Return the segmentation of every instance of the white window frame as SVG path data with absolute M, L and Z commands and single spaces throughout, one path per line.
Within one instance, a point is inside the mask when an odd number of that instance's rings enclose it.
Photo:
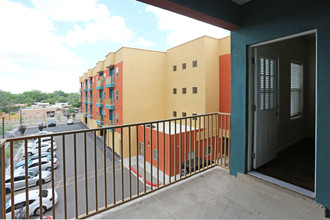
M 290 119 L 292 119 L 301 118 L 303 115 L 303 97 L 304 89 L 303 85 L 304 71 L 304 67 L 302 63 L 294 61 L 291 61 L 290 64 Z M 293 72 L 292 71 L 292 65 L 297 65 L 300 70 L 300 71 L 296 77 L 301 77 L 298 79 L 299 81 L 300 88 L 292 88 L 292 77 Z M 298 103 L 295 107 L 295 109 L 299 109 L 294 111 L 291 106 L 295 104 L 292 103 L 292 93 L 298 93 L 298 100 L 295 101 Z

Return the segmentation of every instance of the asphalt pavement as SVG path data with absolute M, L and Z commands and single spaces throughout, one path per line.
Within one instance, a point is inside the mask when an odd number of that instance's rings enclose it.
M 76 147 L 74 147 L 74 135 L 54 136 L 57 146 L 56 152 L 60 166 L 54 172 L 55 176 L 54 183 L 55 190 L 58 195 L 58 202 L 55 206 L 55 218 L 73 218 L 82 214 L 86 213 L 86 211 L 90 212 L 98 208 L 105 206 L 105 199 L 108 206 L 115 201 L 120 201 L 136 194 L 137 190 L 137 181 L 136 176 L 129 171 L 126 167 L 121 168 L 121 163 L 120 158 L 115 157 L 115 165 L 113 168 L 112 154 L 111 150 L 108 146 L 104 150 L 103 140 L 96 136 L 96 148 L 94 144 L 94 135 L 90 132 L 86 132 L 86 155 L 85 152 L 85 141 L 83 132 L 76 134 Z M 62 124 L 55 127 L 45 128 L 46 131 L 59 132 L 78 130 L 83 129 L 87 129 L 85 125 L 79 122 L 71 125 Z M 26 130 L 25 135 L 30 135 L 39 132 L 38 128 L 32 127 Z M 51 181 L 42 185 L 42 189 L 47 189 L 52 187 Z M 139 180 L 139 191 L 143 192 L 143 183 Z M 49 215 L 53 215 L 51 208 L 44 214 Z M 14 192 L 15 194 L 24 193 L 25 189 Z M 28 188 L 30 190 L 38 189 L 38 186 Z M 128 181 L 131 174 L 131 185 Z M 65 198 L 67 206 L 65 207 Z M 65 168 L 65 176 L 64 173 L 64 166 Z M 76 151 L 76 158 L 74 153 Z

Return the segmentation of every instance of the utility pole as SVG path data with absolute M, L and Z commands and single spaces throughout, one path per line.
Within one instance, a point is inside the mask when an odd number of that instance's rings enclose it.
M 4 124 L 4 118 L 6 117 L 2 116 L 1 119 L 2 117 L 2 137 L 4 140 L 4 133 L 5 129 Z

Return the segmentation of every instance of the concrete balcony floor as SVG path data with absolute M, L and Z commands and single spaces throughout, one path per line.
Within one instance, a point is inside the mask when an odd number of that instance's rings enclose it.
M 227 170 L 216 167 L 209 170 L 155 192 L 94 216 L 91 218 L 108 219 L 138 219 L 142 218 L 147 219 L 240 219 L 296 219 L 324 219 L 324 209 L 311 199 L 290 191 L 254 178 L 247 175 L 239 175 L 237 178 L 229 175 Z

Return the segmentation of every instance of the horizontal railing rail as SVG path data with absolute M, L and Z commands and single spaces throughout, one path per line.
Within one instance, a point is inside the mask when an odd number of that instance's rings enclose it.
M 187 178 L 215 166 L 220 166 L 229 170 L 230 164 L 230 114 L 224 113 L 211 113 L 180 118 L 175 118 L 123 125 L 105 126 L 99 128 L 87 129 L 12 138 L 7 139 L 1 142 L 1 218 L 29 218 L 33 215 L 51 215 L 55 218 L 84 218 L 117 206 Z M 23 156 L 20 168 L 16 160 Z M 48 159 L 42 158 L 42 154 L 47 154 Z M 33 155 L 38 155 L 35 160 L 31 160 Z M 44 150 L 44 145 L 49 147 Z

